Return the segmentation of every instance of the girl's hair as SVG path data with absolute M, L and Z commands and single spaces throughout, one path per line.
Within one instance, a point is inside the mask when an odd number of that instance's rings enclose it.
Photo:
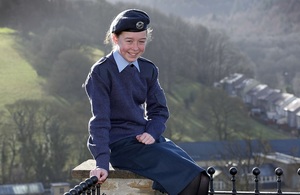
M 107 44 L 111 44 L 113 49 L 115 48 L 115 45 L 113 41 L 112 40 L 112 34 L 115 34 L 115 36 L 119 37 L 119 36 L 122 32 L 117 33 L 113 33 L 111 32 L 111 28 L 107 31 L 106 36 L 104 42 L 104 44 L 109 45 Z M 151 28 L 149 28 L 145 31 L 147 31 L 147 43 L 151 41 L 152 39 L 152 33 L 153 29 Z

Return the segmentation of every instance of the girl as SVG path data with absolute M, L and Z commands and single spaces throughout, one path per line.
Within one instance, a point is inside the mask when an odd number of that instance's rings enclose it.
M 112 52 L 93 65 L 85 83 L 85 87 L 91 106 L 92 116 L 89 122 L 89 132 L 88 147 L 96 162 L 96 168 L 90 172 L 91 176 L 94 175 L 98 177 L 100 183 L 102 183 L 108 178 L 109 162 L 115 168 L 128 170 L 146 177 L 153 180 L 153 188 L 169 195 L 204 195 L 208 193 L 209 177 L 204 170 L 195 163 L 188 154 L 171 141 L 166 139 L 162 135 L 166 128 L 166 122 L 169 116 L 169 113 L 164 92 L 159 83 L 158 76 L 158 68 L 150 61 L 141 57 L 145 50 L 146 44 L 150 40 L 152 31 L 149 27 L 150 20 L 148 14 L 141 10 L 133 9 L 122 11 L 113 21 L 107 34 L 106 41 L 111 42 L 113 47 Z

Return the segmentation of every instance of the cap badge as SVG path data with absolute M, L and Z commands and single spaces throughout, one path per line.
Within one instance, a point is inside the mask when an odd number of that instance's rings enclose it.
M 136 23 L 136 28 L 140 30 L 144 28 L 144 22 L 140 21 Z

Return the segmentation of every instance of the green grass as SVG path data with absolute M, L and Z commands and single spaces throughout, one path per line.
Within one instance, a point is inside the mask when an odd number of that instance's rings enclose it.
M 42 97 L 42 91 L 39 82 L 41 82 L 41 79 L 39 79 L 35 71 L 25 59 L 24 59 L 17 48 L 21 45 L 17 45 L 16 41 L 18 37 L 13 30 L 5 28 L 0 28 L 0 95 L 0 109 L 2 109 L 4 105 L 13 103 L 17 100 L 22 99 L 37 99 Z
M 176 84 L 173 88 L 172 94 L 167 94 L 168 102 L 171 114 L 170 121 L 168 126 L 171 130 L 175 128 L 183 133 L 179 134 L 172 135 L 175 140 L 188 141 L 208 141 L 216 137 L 215 133 L 212 131 L 203 132 L 207 130 L 203 126 L 203 120 L 198 117 L 193 115 L 191 111 L 186 109 L 184 105 L 184 99 L 189 98 L 193 96 L 197 98 L 197 94 L 200 94 L 207 90 L 200 84 L 195 83 L 191 83 L 187 81 L 182 80 L 181 82 Z M 288 133 L 280 131 L 271 127 L 262 124 L 252 119 L 248 118 L 244 118 L 244 119 L 238 122 L 243 123 L 239 125 L 244 126 L 243 124 L 248 124 L 246 129 L 239 131 L 232 132 L 231 136 L 240 139 L 261 139 L 265 140 L 276 139 L 284 139 L 293 138 Z M 172 125 L 172 123 L 176 123 L 176 125 Z M 196 106 L 192 104 L 191 107 Z M 198 101 L 196 98 L 194 101 Z M 178 121 L 183 121 L 179 123 Z M 244 116 L 247 117 L 247 115 Z

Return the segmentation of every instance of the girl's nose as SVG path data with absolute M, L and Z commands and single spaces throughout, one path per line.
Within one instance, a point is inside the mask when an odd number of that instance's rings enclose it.
M 133 50 L 138 50 L 139 49 L 138 44 L 139 43 L 134 43 L 133 46 Z

